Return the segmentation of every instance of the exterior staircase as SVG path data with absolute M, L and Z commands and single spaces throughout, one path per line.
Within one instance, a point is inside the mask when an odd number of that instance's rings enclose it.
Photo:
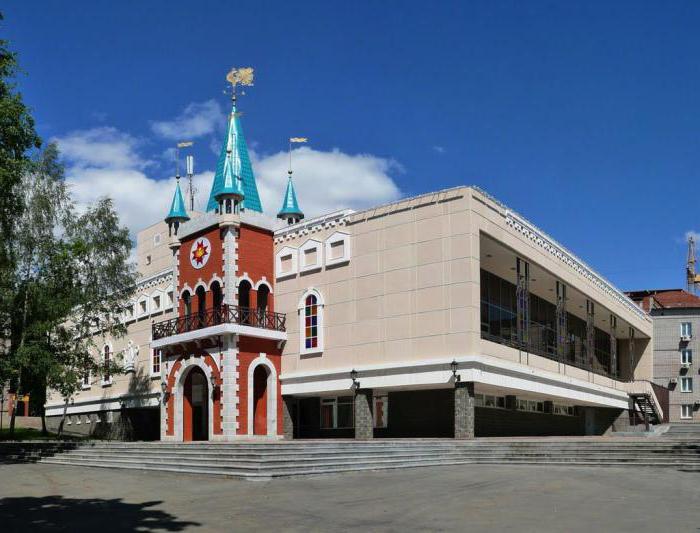
M 683 439 L 694 440 L 700 444 L 700 424 L 696 423 L 682 423 L 680 424 L 673 424 L 669 425 L 668 430 L 664 433 L 664 437 L 678 438 Z
M 439 466 L 469 464 L 596 466 L 634 466 L 669 467 L 700 472 L 700 440 L 645 438 L 598 438 L 481 439 L 474 441 L 435 440 L 315 441 L 216 443 L 147 443 L 101 442 L 37 444 L 13 443 L 0 444 L 0 462 L 32 461 L 48 464 L 84 466 L 229 476 L 238 478 L 257 479 L 427 466 Z

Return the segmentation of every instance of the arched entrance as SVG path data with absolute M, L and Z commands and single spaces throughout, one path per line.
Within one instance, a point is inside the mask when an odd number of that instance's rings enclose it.
M 253 399 L 254 403 L 253 408 L 253 417 L 254 421 L 253 426 L 253 433 L 256 435 L 268 435 L 268 399 L 267 386 L 269 371 L 264 365 L 259 365 L 254 369 L 253 380 Z
M 197 367 L 193 367 L 185 378 L 183 396 L 183 441 L 203 441 L 208 440 L 209 436 L 208 425 L 209 389 L 206 376 L 202 370 Z

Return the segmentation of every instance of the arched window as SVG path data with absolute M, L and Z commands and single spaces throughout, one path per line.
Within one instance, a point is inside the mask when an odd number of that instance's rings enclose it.
M 109 345 L 105 345 L 103 352 L 103 384 L 109 384 L 111 381 L 110 368 L 111 354 Z
M 264 284 L 260 284 L 257 290 L 257 308 L 260 314 L 265 314 L 268 309 L 268 303 L 270 290 L 268 286 Z
M 199 322 L 199 327 L 203 327 L 206 315 L 206 291 L 204 287 L 200 286 L 196 289 L 197 301 L 198 306 L 197 311 Z
M 184 314 L 189 316 L 192 312 L 191 297 L 190 291 L 186 291 L 182 294 L 182 298 L 184 306 Z
M 250 282 L 246 280 L 242 280 L 239 284 L 238 289 L 238 298 L 240 318 L 240 322 L 243 324 L 253 324 L 254 314 L 250 309 L 250 292 L 252 287 Z
M 214 319 L 217 324 L 221 322 L 222 312 L 223 298 L 223 294 L 220 283 L 217 281 L 211 282 L 210 288 L 212 292 L 214 312 Z
M 319 292 L 311 288 L 304 294 L 299 304 L 300 332 L 300 353 L 318 353 L 323 351 L 324 340 L 323 327 L 323 300 Z

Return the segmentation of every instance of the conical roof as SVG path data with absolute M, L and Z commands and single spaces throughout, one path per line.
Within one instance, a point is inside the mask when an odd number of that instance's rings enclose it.
M 304 215 L 299 207 L 291 175 L 290 174 L 281 209 L 278 213 L 278 218 L 284 219 L 292 216 L 296 216 L 303 220 Z
M 244 208 L 253 211 L 262 212 L 262 207 L 239 116 L 236 112 L 236 107 L 234 102 L 228 124 L 227 133 L 219 157 L 212 187 L 207 205 L 207 211 L 214 211 L 218 206 L 216 198 L 227 187 L 227 183 L 233 184 L 235 190 L 242 191 Z M 230 158 L 228 154 L 229 145 L 231 149 Z M 229 180 L 232 175 L 233 179 Z
M 169 212 L 165 219 L 166 222 L 178 220 L 183 221 L 189 220 L 190 217 L 187 214 L 184 200 L 179 183 L 179 179 L 177 179 L 176 187 Z

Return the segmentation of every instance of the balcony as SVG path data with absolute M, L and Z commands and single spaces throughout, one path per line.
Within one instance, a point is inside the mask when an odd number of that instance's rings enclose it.
M 276 313 L 258 309 L 224 304 L 204 311 L 190 314 L 180 317 L 152 324 L 152 347 L 157 348 L 169 345 L 202 339 L 228 333 L 238 334 L 281 341 L 286 339 L 286 315 L 282 313 Z

